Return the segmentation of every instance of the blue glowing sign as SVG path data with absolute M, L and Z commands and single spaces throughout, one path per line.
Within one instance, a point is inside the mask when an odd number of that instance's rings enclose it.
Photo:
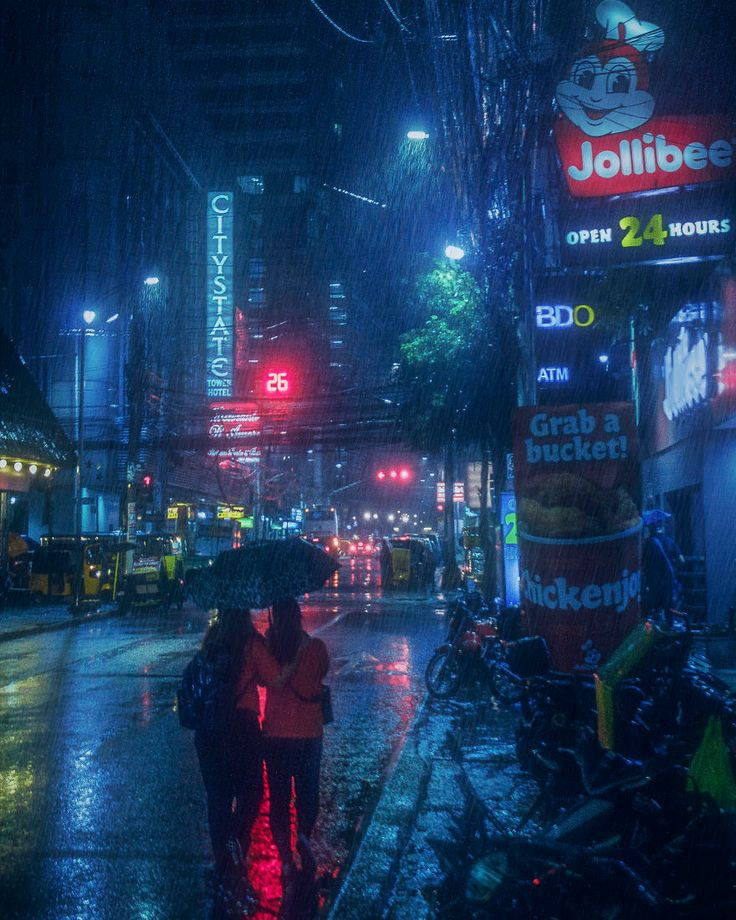
M 505 601 L 507 605 L 520 605 L 519 566 L 519 553 L 517 529 L 516 499 L 513 492 L 501 492 L 501 524 L 503 548 Z
M 208 397 L 229 398 L 233 392 L 233 350 L 234 328 L 233 275 L 233 192 L 212 192 L 208 194 L 207 213 L 207 309 L 206 384 Z

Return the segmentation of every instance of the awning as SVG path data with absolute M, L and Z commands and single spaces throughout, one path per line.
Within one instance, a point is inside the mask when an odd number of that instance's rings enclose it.
M 4 333 L 0 331 L 0 463 L 3 459 L 11 463 L 35 464 L 56 468 L 71 466 L 75 459 L 73 446 L 11 342 Z

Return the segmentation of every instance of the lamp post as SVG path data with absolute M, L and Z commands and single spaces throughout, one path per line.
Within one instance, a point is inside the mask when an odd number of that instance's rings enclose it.
M 84 324 L 80 331 L 79 357 L 78 364 L 78 383 L 77 404 L 78 408 L 77 431 L 77 464 L 75 472 L 75 536 L 80 538 L 82 531 L 83 467 L 84 453 L 84 402 L 85 380 L 85 360 L 86 340 L 89 326 L 95 321 L 96 313 L 92 310 L 85 310 L 82 315 Z

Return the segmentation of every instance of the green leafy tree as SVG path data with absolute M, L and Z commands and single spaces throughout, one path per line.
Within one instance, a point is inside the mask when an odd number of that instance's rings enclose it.
M 495 314 L 488 306 L 483 291 L 471 273 L 453 265 L 440 263 L 418 276 L 409 296 L 408 311 L 416 325 L 401 340 L 400 378 L 404 386 L 402 421 L 405 432 L 415 448 L 444 455 L 445 479 L 449 489 L 455 477 L 455 454 L 458 449 L 478 448 L 483 458 L 482 484 L 483 496 L 487 495 L 489 457 L 497 470 L 503 468 L 502 457 L 509 444 L 511 407 L 514 402 L 515 359 L 514 350 L 515 334 L 500 310 Z M 481 539 L 488 564 L 492 555 L 487 503 L 482 499 L 480 521 Z M 446 503 L 446 539 L 450 540 L 453 529 L 452 501 Z

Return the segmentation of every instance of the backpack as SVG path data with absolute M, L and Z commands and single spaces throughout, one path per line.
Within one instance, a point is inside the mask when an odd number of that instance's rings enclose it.
M 177 707 L 179 722 L 182 727 L 209 735 L 214 735 L 220 733 L 227 728 L 233 708 L 233 689 L 230 677 L 231 656 L 226 649 L 202 649 L 195 654 L 184 670 L 181 684 L 177 692 Z

